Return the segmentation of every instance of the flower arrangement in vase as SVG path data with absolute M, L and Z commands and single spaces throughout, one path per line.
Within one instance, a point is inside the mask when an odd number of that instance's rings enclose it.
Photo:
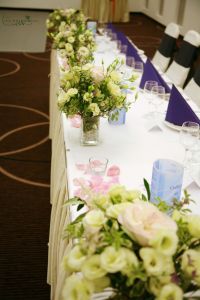
M 91 135 L 93 129 L 98 129 L 98 120 L 100 116 L 108 116 L 110 111 L 112 111 L 117 108 L 123 108 L 127 109 L 130 107 L 130 103 L 126 102 L 126 94 L 123 93 L 122 89 L 128 86 L 123 85 L 120 69 L 121 63 L 117 58 L 106 69 L 103 65 L 98 67 L 91 64 L 87 64 L 80 66 L 75 66 L 63 72 L 61 76 L 60 85 L 61 88 L 59 93 L 57 102 L 59 109 L 65 113 L 69 117 L 76 115 L 80 115 L 83 121 L 83 132 L 87 134 Z
M 65 233 L 68 238 L 72 238 L 74 242 L 71 249 L 64 258 L 63 263 L 66 270 L 72 273 L 65 281 L 62 294 L 64 300 L 75 300 L 80 299 L 80 292 L 82 300 L 90 300 L 93 293 L 104 291 L 101 299 L 144 300 L 183 300 L 187 293 L 199 290 L 200 284 L 200 216 L 188 214 L 188 210 L 184 208 L 184 204 L 189 202 L 189 196 L 186 191 L 182 202 L 175 201 L 171 207 L 159 199 L 157 205 L 153 204 L 138 190 L 128 190 L 122 186 L 114 186 L 105 194 L 99 194 L 95 195 L 90 192 L 89 196 L 84 201 L 77 198 L 70 200 L 67 205 L 77 204 L 77 211 L 86 205 L 87 211 L 81 214 L 71 223 L 67 227 Z M 172 216 L 168 215 L 173 211 Z
M 72 66 L 77 64 L 81 65 L 93 60 L 93 53 L 95 49 L 95 43 L 92 31 L 87 29 L 86 19 L 82 12 L 78 10 L 70 9 L 64 10 L 56 10 L 52 12 L 47 20 L 48 35 L 53 43 L 53 48 L 59 49 L 59 53 L 61 57 L 67 59 L 68 65 Z

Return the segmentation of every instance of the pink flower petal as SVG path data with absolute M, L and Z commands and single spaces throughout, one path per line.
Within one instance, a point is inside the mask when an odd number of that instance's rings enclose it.
M 107 176 L 111 176 L 109 177 L 115 176 L 119 176 L 120 174 L 120 168 L 118 166 L 114 165 L 110 167 L 107 172 Z

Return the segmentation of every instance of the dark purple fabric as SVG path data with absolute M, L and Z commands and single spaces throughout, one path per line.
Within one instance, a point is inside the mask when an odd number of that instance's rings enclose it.
M 165 120 L 176 125 L 182 126 L 183 123 L 187 121 L 195 122 L 199 124 L 200 126 L 200 120 L 183 97 L 176 88 L 177 87 L 173 86 L 172 89 L 170 97 L 166 115 Z
M 169 87 L 158 72 L 153 65 L 149 59 L 148 58 L 144 66 L 144 69 L 140 84 L 140 88 L 143 89 L 146 81 L 150 80 L 154 80 L 158 82 L 158 84 L 164 87 L 166 93 L 170 93 L 171 91 L 171 89 Z
M 127 52 L 127 56 L 130 56 L 134 57 L 135 61 L 139 61 L 143 62 L 137 51 L 137 49 L 135 48 L 124 34 L 125 33 L 119 32 L 117 31 L 114 26 L 110 23 L 109 22 L 108 26 L 111 30 L 117 34 L 117 37 L 122 43 L 123 44 L 128 46 Z

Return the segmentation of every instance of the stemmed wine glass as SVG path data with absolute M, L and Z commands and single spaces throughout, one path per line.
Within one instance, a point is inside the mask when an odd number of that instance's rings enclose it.
M 183 163 L 185 168 L 187 168 L 190 160 L 189 156 L 189 152 L 192 148 L 198 141 L 199 137 L 199 124 L 194 122 L 187 121 L 182 124 L 182 125 L 180 133 L 180 141 L 183 146 L 184 146 L 185 150 L 184 162 Z
M 162 86 L 156 85 L 154 86 L 153 86 L 151 90 L 152 97 L 151 101 L 152 99 L 152 104 L 154 107 L 154 113 L 153 111 L 154 116 L 156 119 L 157 121 L 158 115 L 159 110 L 164 102 L 165 98 L 165 88 Z
M 156 86 L 158 86 L 158 82 L 156 81 L 149 80 L 145 82 L 143 90 L 144 94 L 145 100 L 147 100 L 149 105 L 153 104 L 152 103 L 152 98 L 153 96 L 151 92 L 153 87 Z M 146 115 L 144 116 L 147 117 L 151 116 L 152 112 L 151 112 Z

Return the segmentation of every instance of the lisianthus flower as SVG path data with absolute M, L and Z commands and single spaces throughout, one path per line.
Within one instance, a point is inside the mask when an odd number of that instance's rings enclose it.
M 173 255 L 176 251 L 178 243 L 178 238 L 175 231 L 170 231 L 167 229 L 161 229 L 161 230 L 157 232 L 157 233 L 149 243 L 152 246 L 163 254 L 166 255 Z
M 83 263 L 85 261 L 86 257 L 81 250 L 80 246 L 79 245 L 75 245 L 77 246 L 73 247 L 67 255 L 67 256 L 64 257 L 63 262 L 64 268 L 68 270 L 75 271 L 80 271 Z
M 93 77 L 94 81 L 98 83 L 102 81 L 104 78 L 103 68 L 99 66 L 93 66 L 91 70 L 92 74 L 92 79 Z
M 83 278 L 77 274 L 73 274 L 66 279 L 62 293 L 63 300 L 90 300 L 93 292 L 94 292 L 94 286 L 92 282 Z
M 190 250 L 186 250 L 182 256 L 181 267 L 181 268 L 186 275 L 193 280 L 200 286 L 200 251 L 199 251 L 192 249 L 188 249 Z
M 109 246 L 108 248 L 107 246 L 101 254 L 101 264 L 102 268 L 106 270 L 107 272 L 114 273 L 119 271 L 125 268 L 126 264 L 126 258 L 125 253 L 121 247 L 119 250 L 116 250 L 113 246 Z
M 98 116 L 100 114 L 100 110 L 98 104 L 96 103 L 92 103 L 89 105 L 89 109 L 93 114 L 93 116 Z
M 96 232 L 100 230 L 100 229 L 106 221 L 107 220 L 104 214 L 101 210 L 96 210 L 98 209 L 89 211 L 83 219 L 83 224 L 87 232 L 95 233 Z
M 180 287 L 172 283 L 168 283 L 170 284 L 165 285 L 161 288 L 160 292 L 156 298 L 156 300 L 182 300 L 183 298 L 183 292 Z
M 169 230 L 176 232 L 177 226 L 175 222 L 171 218 L 160 211 L 153 204 L 149 203 L 139 200 L 137 200 L 130 206 L 121 213 L 118 218 L 119 223 L 123 225 L 123 226 L 132 236 L 140 245 L 145 246 L 149 245 L 150 241 L 154 238 L 159 231 L 166 228 Z
M 165 271 L 165 265 L 166 261 L 164 256 L 154 249 L 150 248 L 144 248 L 146 247 L 142 248 L 141 248 L 139 253 L 143 261 L 144 267 L 148 275 L 158 276 L 163 274 Z
M 89 279 L 90 280 L 97 279 L 105 276 L 107 272 L 102 268 L 101 264 L 100 255 L 94 255 L 92 256 L 86 260 L 85 261 L 83 265 L 81 270 L 85 278 Z

